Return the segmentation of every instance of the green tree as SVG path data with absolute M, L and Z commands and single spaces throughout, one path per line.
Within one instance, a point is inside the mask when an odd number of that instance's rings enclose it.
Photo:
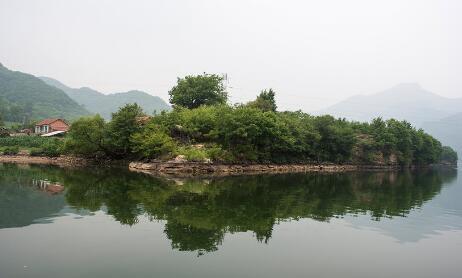
M 104 135 L 106 127 L 106 124 L 101 116 L 97 115 L 92 117 L 82 117 L 73 123 L 66 137 L 64 148 L 67 151 L 79 155 L 90 157 L 95 157 L 105 155 L 107 151 L 104 142 Z
M 107 149 L 110 153 L 110 156 L 121 158 L 132 153 L 132 146 L 131 139 L 132 135 L 140 131 L 141 129 L 141 125 L 138 118 L 144 115 L 142 108 L 138 104 L 134 103 L 135 104 L 128 104 L 120 108 L 118 112 L 112 114 L 112 120 L 108 123 L 105 136 Z
M 257 96 L 256 100 L 252 101 L 248 103 L 248 106 L 252 107 L 257 108 L 263 111 L 269 111 L 276 112 L 277 107 L 275 99 L 275 92 L 270 88 L 271 89 L 261 91 L 261 93 Z
M 203 75 L 191 76 L 187 76 L 184 78 L 178 78 L 177 83 L 169 92 L 170 98 L 169 100 L 171 104 L 188 108 L 193 109 L 203 105 L 207 105 L 222 104 L 226 103 L 228 96 L 223 83 L 223 77 L 213 74 L 204 74 Z
M 353 129 L 352 129 L 347 121 L 342 119 L 338 120 L 330 116 L 321 116 L 315 118 L 315 126 L 321 137 L 317 147 L 317 160 L 320 162 L 333 162 L 338 163 L 347 161 L 351 158 L 353 146 L 356 142 Z

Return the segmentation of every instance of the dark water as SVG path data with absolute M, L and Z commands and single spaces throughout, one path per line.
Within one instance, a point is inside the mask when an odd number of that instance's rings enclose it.
M 240 277 L 462 277 L 462 181 L 455 170 L 431 170 L 412 172 L 390 173 L 301 174 L 178 180 L 156 178 L 119 169 L 86 169 L 74 170 L 45 166 L 0 165 L 0 277 Z

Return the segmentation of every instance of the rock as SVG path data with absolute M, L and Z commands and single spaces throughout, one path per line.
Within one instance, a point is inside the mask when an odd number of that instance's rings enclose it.
M 175 163 L 182 163 L 187 162 L 187 160 L 185 156 L 183 155 L 179 155 L 175 157 L 174 160 Z

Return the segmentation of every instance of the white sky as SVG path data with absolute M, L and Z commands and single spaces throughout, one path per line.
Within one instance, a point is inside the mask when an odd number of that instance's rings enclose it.
M 88 86 L 106 93 L 136 89 L 143 90 L 168 100 L 168 91 L 175 83 L 178 76 L 205 72 L 229 74 L 231 102 L 242 102 L 254 98 L 261 89 L 272 87 L 276 90 L 280 109 L 301 109 L 307 111 L 319 109 L 356 94 L 368 94 L 380 91 L 402 82 L 417 82 L 430 91 L 449 97 L 462 97 L 462 0 L 389 0 L 385 1 L 363 0 L 272 1 L 240 0 L 143 1 L 87 0 L 70 1 L 56 0 L 0 0 L 0 62 L 11 69 L 55 78 L 72 87 Z

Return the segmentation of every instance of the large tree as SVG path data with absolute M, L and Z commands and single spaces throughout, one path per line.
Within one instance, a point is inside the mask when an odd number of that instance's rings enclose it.
M 176 105 L 192 109 L 196 108 L 202 105 L 207 105 L 222 104 L 226 103 L 228 96 L 223 83 L 223 77 L 213 74 L 208 74 L 204 73 L 203 75 L 191 76 L 187 76 L 183 78 L 178 78 L 177 83 L 169 92 L 170 98 L 169 100 L 172 105 Z

